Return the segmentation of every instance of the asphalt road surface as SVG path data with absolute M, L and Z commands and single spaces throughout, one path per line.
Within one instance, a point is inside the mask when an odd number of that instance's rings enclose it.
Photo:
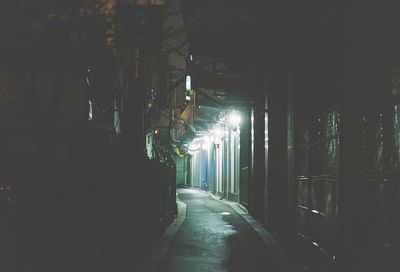
M 157 268 L 157 271 L 169 272 L 200 271 L 204 272 L 235 271 L 250 271 L 279 272 L 281 271 L 269 252 L 261 238 L 253 229 L 246 220 L 227 204 L 212 198 L 205 192 L 199 190 L 187 189 L 180 189 L 178 192 L 180 200 L 187 204 L 187 212 L 185 220 L 173 239 L 169 248 L 164 258 Z

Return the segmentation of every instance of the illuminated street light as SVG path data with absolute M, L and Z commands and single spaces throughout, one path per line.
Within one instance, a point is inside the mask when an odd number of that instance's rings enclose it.
M 191 89 L 191 77 L 190 75 L 186 75 L 185 85 L 186 91 L 190 91 Z
M 235 111 L 231 112 L 228 116 L 228 123 L 231 128 L 236 128 L 241 122 L 241 117 L 238 112 Z
M 93 117 L 93 108 L 91 100 L 88 101 L 89 105 L 88 118 L 89 121 L 92 121 Z

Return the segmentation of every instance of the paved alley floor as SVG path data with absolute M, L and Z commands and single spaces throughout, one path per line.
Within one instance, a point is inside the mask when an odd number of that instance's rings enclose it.
M 249 223 L 229 205 L 221 201 L 216 200 L 207 193 L 199 190 L 191 189 L 179 189 L 178 192 L 180 200 L 187 204 L 185 220 L 172 240 L 164 258 L 158 266 L 156 271 L 164 272 L 168 271 L 173 272 L 200 271 L 216 272 L 223 271 L 262 271 L 281 272 L 259 235 L 253 229 Z

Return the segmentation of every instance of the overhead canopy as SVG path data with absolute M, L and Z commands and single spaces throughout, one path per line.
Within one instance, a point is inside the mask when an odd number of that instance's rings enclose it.
M 284 29 L 286 17 L 284 9 L 283 1 L 276 1 L 266 0 L 260 1 L 238 0 L 183 0 L 182 3 L 182 9 L 187 31 L 188 38 L 190 43 L 190 51 L 195 57 L 210 57 L 217 59 L 226 63 L 231 71 L 239 71 L 244 72 L 249 70 L 259 70 L 260 67 L 266 67 L 272 62 L 264 60 L 273 58 L 281 50 L 282 44 L 282 39 L 286 34 Z

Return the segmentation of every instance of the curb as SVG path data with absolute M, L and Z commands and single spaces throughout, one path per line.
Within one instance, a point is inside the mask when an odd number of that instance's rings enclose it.
M 177 201 L 176 199 L 177 204 L 178 214 L 175 220 L 171 224 L 165 231 L 161 238 L 152 246 L 151 250 L 151 254 L 147 257 L 145 259 L 142 264 L 136 267 L 135 271 L 146 272 L 150 272 L 155 271 L 164 258 L 167 252 L 171 242 L 173 238 L 176 234 L 180 228 L 186 218 L 186 211 L 187 205 L 179 199 L 178 193 L 177 196 Z

